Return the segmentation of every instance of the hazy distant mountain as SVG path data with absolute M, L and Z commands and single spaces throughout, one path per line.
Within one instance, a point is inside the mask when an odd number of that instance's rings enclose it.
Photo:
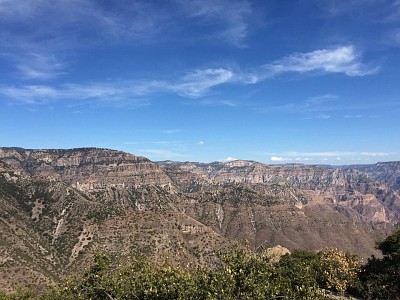
M 156 260 L 168 255 L 181 263 L 192 261 L 205 265 L 213 263 L 215 251 L 230 244 L 235 240 L 249 240 L 255 250 L 280 244 L 290 249 L 299 248 L 314 250 L 328 246 L 340 248 L 365 257 L 377 253 L 374 249 L 375 241 L 383 238 L 400 220 L 400 197 L 396 183 L 399 163 L 339 169 L 300 165 L 287 165 L 271 166 L 249 161 L 216 162 L 208 164 L 197 163 L 163 162 L 155 163 L 145 158 L 114 150 L 90 148 L 63 150 L 32 150 L 17 148 L 0 148 L 0 201 L 2 208 L 0 215 L 0 285 L 6 290 L 12 289 L 15 284 L 43 284 L 54 281 L 74 270 L 84 267 L 93 252 L 99 248 L 114 254 L 126 254 L 132 251 L 142 250 Z
M 398 191 L 400 191 L 400 162 L 396 161 L 391 162 L 381 162 L 374 164 L 368 165 L 364 165 L 356 166 L 355 168 L 361 171 L 366 173 L 373 179 L 379 182 L 381 182 Z

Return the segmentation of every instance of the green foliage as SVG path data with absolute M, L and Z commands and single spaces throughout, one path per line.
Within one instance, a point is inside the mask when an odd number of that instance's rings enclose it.
M 379 243 L 377 248 L 382 251 L 382 254 L 388 257 L 391 257 L 400 256 L 400 229 L 398 229 L 383 241 Z
M 319 299 L 322 291 L 318 288 L 320 284 L 318 279 L 320 278 L 319 261 L 319 255 L 316 253 L 300 250 L 296 250 L 291 254 L 287 254 L 282 257 L 279 262 L 280 277 L 286 280 L 281 281 L 281 285 L 286 284 L 285 289 L 292 294 L 293 298 L 306 299 Z
M 381 259 L 372 257 L 362 269 L 359 276 L 362 284 L 361 294 L 367 299 L 400 299 L 400 228 L 383 241 L 379 243 L 377 248 L 381 250 L 384 256 Z
M 339 249 L 326 249 L 319 253 L 320 259 L 319 258 L 320 268 L 320 279 L 325 287 L 335 291 L 342 295 L 349 287 L 353 287 L 358 285 L 358 279 L 359 263 L 356 257 L 338 250 Z
M 339 272 L 349 262 L 350 258 L 338 250 L 325 250 L 319 253 L 315 253 L 304 251 L 295 251 L 291 254 L 284 255 L 279 261 L 269 256 L 268 252 L 256 254 L 248 248 L 238 247 L 220 253 L 213 269 L 198 268 L 191 265 L 184 267 L 175 266 L 166 260 L 162 263 L 154 263 L 150 261 L 143 255 L 136 255 L 131 258 L 125 258 L 113 259 L 103 253 L 97 253 L 94 257 L 91 267 L 79 276 L 67 279 L 63 283 L 41 295 L 37 296 L 26 294 L 20 297 L 14 295 L 4 296 L 4 299 L 39 299 L 44 300 L 57 299 L 97 299 L 101 300 L 120 299 L 219 299 L 223 300 L 254 299 L 326 299 L 326 288 L 341 292 L 345 291 L 350 281 L 346 272 Z

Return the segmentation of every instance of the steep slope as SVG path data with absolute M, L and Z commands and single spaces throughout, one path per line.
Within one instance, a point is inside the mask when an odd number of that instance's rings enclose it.
M 116 150 L 89 148 L 62 150 L 33 150 L 17 148 L 0 148 L 0 199 L 3 210 L 0 214 L 1 237 L 0 252 L 0 285 L 7 289 L 13 289 L 17 283 L 43 284 L 56 281 L 61 277 L 86 265 L 95 250 L 100 249 L 117 254 L 127 254 L 137 251 L 143 251 L 156 260 L 169 255 L 179 264 L 193 260 L 202 265 L 212 265 L 215 258 L 215 251 L 230 244 L 235 240 L 249 240 L 255 251 L 280 244 L 290 249 L 299 248 L 315 250 L 328 246 L 340 248 L 365 257 L 375 253 L 375 241 L 383 238 L 399 221 L 400 195 L 384 183 L 375 181 L 363 171 L 352 169 L 323 168 L 316 166 L 292 165 L 271 166 L 249 161 L 216 162 L 211 164 L 166 162 L 156 164 L 145 158 Z
M 202 164 L 198 163 L 183 163 L 161 162 L 160 164 L 175 184 L 181 186 L 184 191 L 188 192 L 195 191 L 198 185 L 235 183 L 250 184 L 270 184 L 284 182 L 306 194 L 309 199 L 322 201 L 336 205 L 344 206 L 354 209 L 368 220 L 377 223 L 381 222 L 395 224 L 400 220 L 400 195 L 384 184 L 375 182 L 364 173 L 353 169 L 331 169 L 315 166 L 295 165 L 280 165 L 268 166 L 260 163 L 247 161 L 233 161 L 225 163 Z
M 33 285 L 38 288 L 57 281 L 71 272 L 80 269 L 87 264 L 96 249 L 101 249 L 112 254 L 128 254 L 139 251 L 144 252 L 155 259 L 162 259 L 167 256 L 171 257 L 178 263 L 185 263 L 195 261 L 200 264 L 210 264 L 215 258 L 215 251 L 231 243 L 211 229 L 182 212 L 174 205 L 182 200 L 162 186 L 148 185 L 128 188 L 114 185 L 84 192 L 53 178 L 22 174 L 0 161 L 0 203 L 2 207 L 0 214 L 0 285 L 2 290 L 9 291 L 21 286 Z
M 212 164 L 160 162 L 165 171 L 180 189 L 194 199 L 201 199 L 192 202 L 187 209 L 189 213 L 225 236 L 230 238 L 250 240 L 254 248 L 269 247 L 279 244 L 291 249 L 300 248 L 314 250 L 328 246 L 337 247 L 365 257 L 377 253 L 374 249 L 375 241 L 384 237 L 399 220 L 399 210 L 400 196 L 385 185 L 373 181 L 364 173 L 351 169 L 346 170 L 321 168 L 316 166 L 290 165 L 267 166 L 260 163 L 248 161 L 234 161 L 225 163 L 216 162 Z
M 158 165 L 143 157 L 133 155 L 125 152 L 106 149 L 89 148 L 71 149 L 66 150 L 60 149 L 38 150 L 23 149 L 21 148 L 0 148 L 0 159 L 15 169 L 27 174 L 45 176 L 49 176 L 67 183 L 82 190 L 90 190 L 113 186 L 130 187 L 156 183 L 159 185 L 168 185 L 170 181 Z
M 361 165 L 352 167 L 365 173 L 374 180 L 385 184 L 389 187 L 399 192 L 400 192 L 400 162 L 393 161 L 395 162 L 379 162 L 375 164 L 371 165 Z

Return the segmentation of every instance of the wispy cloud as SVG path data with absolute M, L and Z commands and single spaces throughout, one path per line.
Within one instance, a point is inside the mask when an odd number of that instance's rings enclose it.
M 176 145 L 181 144 L 184 142 L 182 141 L 134 141 L 130 142 L 124 142 L 125 145 L 141 145 L 145 144 L 162 145 Z
M 391 3 L 386 11 L 388 11 L 388 15 L 384 19 L 385 21 L 390 22 L 399 23 L 400 19 L 400 1 L 396 0 L 392 1 L 391 2 Z
M 227 2 L 222 0 L 214 1 L 173 1 L 167 5 L 146 1 L 122 1 L 113 3 L 112 10 L 107 4 L 93 0 L 56 0 L 51 2 L 42 0 L 33 1 L 29 0 L 0 0 L 0 7 L 0 53 L 6 53 L 14 58 L 16 70 L 26 79 L 49 79 L 63 73 L 68 66 L 66 57 L 73 58 L 72 52 L 94 46 L 116 44 L 134 41 L 137 45 L 158 41 L 166 36 L 174 34 L 183 22 L 202 28 L 202 32 L 210 31 L 208 36 L 217 41 L 227 41 L 232 44 L 241 45 L 243 40 L 247 35 L 247 23 L 252 12 L 250 4 L 245 0 L 238 0 Z M 190 95 L 198 93 L 201 86 L 181 86 L 182 93 Z
M 395 153 L 379 152 L 361 152 L 360 154 L 364 156 L 374 156 L 372 157 L 379 156 L 388 156 L 392 154 L 392 155 Z
M 234 77 L 234 73 L 227 69 L 219 68 L 217 69 L 213 69 L 197 70 L 184 76 L 178 83 L 169 83 L 165 82 L 159 87 L 178 93 L 179 95 L 191 97 L 199 97 L 203 95 L 208 92 L 210 88 L 232 81 Z
M 28 53 L 15 59 L 17 62 L 17 68 L 20 73 L 24 79 L 49 79 L 54 78 L 64 73 L 63 69 L 64 65 L 60 59 L 51 54 L 45 55 L 42 53 Z
M 231 107 L 233 108 L 234 107 L 240 106 L 240 102 L 235 100 L 229 100 L 210 98 L 203 98 L 196 101 L 188 101 L 184 102 L 184 104 L 191 105 L 208 106 L 212 106 L 216 107 L 220 106 Z
M 363 151 L 359 152 L 349 151 L 334 151 L 312 152 L 304 152 L 292 151 L 288 151 L 286 152 L 282 152 L 281 155 L 283 157 L 333 157 L 354 156 L 386 156 L 393 155 L 393 153 L 385 152 L 375 152 Z
M 362 115 L 360 114 L 356 114 L 352 115 L 345 115 L 344 118 L 349 119 L 357 119 L 362 118 Z
M 372 74 L 378 71 L 378 67 L 362 63 L 360 54 L 356 52 L 354 46 L 350 45 L 348 46 L 343 46 L 332 49 L 323 49 L 305 53 L 296 53 L 286 57 L 271 64 L 265 65 L 266 74 L 273 75 L 289 72 L 294 72 L 303 73 L 316 71 L 320 71 L 328 73 L 342 73 L 351 76 L 363 76 Z
M 66 84 L 58 86 L 44 85 L 0 86 L 0 94 L 27 103 L 43 103 L 50 101 L 68 99 L 97 99 L 110 101 L 128 99 L 158 93 L 172 93 L 189 98 L 198 98 L 206 96 L 212 89 L 225 84 L 254 84 L 260 81 L 270 79 L 275 75 L 287 72 L 295 72 L 302 73 L 316 71 L 323 71 L 327 73 L 342 73 L 349 76 L 362 76 L 371 74 L 377 71 L 377 67 L 371 68 L 361 62 L 359 55 L 355 53 L 352 45 L 331 50 L 319 50 L 307 53 L 294 54 L 274 63 L 259 67 L 256 75 L 251 71 L 236 72 L 227 68 L 218 68 L 196 69 L 181 77 L 169 80 L 148 80 L 112 81 L 84 84 Z M 56 71 L 59 65 L 56 59 L 45 60 L 39 55 L 37 60 L 42 63 L 37 63 L 41 68 L 35 68 L 28 67 L 22 68 L 26 75 L 39 78 L 49 76 Z M 321 104 L 332 100 L 331 94 L 320 98 L 310 99 L 304 103 L 302 108 L 309 110 Z M 293 105 L 288 103 L 283 109 L 291 110 Z M 45 69 L 49 72 L 44 72 L 40 69 Z M 224 104 L 233 104 L 227 102 Z
M 169 159 L 180 159 L 190 157 L 190 155 L 182 153 L 174 152 L 169 150 L 161 149 L 139 149 L 135 151 L 134 150 L 135 154 L 138 154 L 144 156 L 150 156 L 152 160 L 153 159 L 164 159 L 162 160 Z
M 143 101 L 141 97 L 151 94 L 163 92 L 166 93 L 174 93 L 184 97 L 197 98 L 205 95 L 211 88 L 228 82 L 232 79 L 233 75 L 231 71 L 224 69 L 206 69 L 204 70 L 196 70 L 174 81 L 117 81 L 111 81 L 87 84 L 66 84 L 57 86 L 47 85 L 2 86 L 0 86 L 0 94 L 10 99 L 14 99 L 24 103 L 34 104 L 38 104 L 61 100 L 78 100 L 95 99 L 109 102 L 112 101 L 119 101 L 138 102 Z
M 384 43 L 395 47 L 400 47 L 400 28 L 397 28 L 393 30 L 387 32 L 384 38 Z M 399 18 L 400 16 L 400 11 L 399 13 Z
M 67 84 L 59 86 L 41 85 L 27 85 L 18 87 L 14 86 L 7 86 L 0 87 L 0 94 L 1 94 L 9 99 L 14 99 L 27 104 L 44 104 L 49 102 L 62 100 L 66 101 L 83 100 L 88 100 L 93 99 L 107 101 L 115 101 L 123 98 L 124 99 L 129 96 L 140 96 L 141 92 L 134 89 L 129 89 L 128 86 L 123 86 L 104 84 L 91 84 L 87 85 Z
M 289 160 L 291 159 L 281 157 L 273 156 L 269 159 L 273 162 L 284 162 Z
M 383 157 L 388 157 L 396 155 L 396 153 L 390 152 L 380 152 L 362 151 L 358 152 L 354 151 L 334 151 L 312 152 L 286 151 L 288 152 L 274 153 L 266 153 L 264 154 L 270 156 L 269 160 L 273 163 L 287 163 L 291 162 L 306 163 L 336 163 L 339 161 L 345 160 L 347 162 L 355 162 L 363 160 L 366 161 L 374 158 Z
M 317 117 L 317 119 L 322 119 L 322 120 L 326 119 L 330 119 L 332 117 L 330 115 L 324 114 L 319 114 Z
M 321 8 L 327 13 L 331 16 L 333 16 L 333 17 L 345 14 L 352 14 L 356 9 L 358 13 L 362 8 L 363 7 L 364 9 L 370 6 L 379 1 L 373 0 L 344 0 L 346 1 L 338 0 L 327 0 L 322 3 L 318 2 L 316 3 L 321 4 Z
M 202 23 L 214 23 L 219 30 L 209 33 L 209 35 L 228 42 L 237 46 L 243 46 L 243 39 L 248 35 L 248 23 L 249 19 L 252 14 L 252 9 L 250 3 L 245 0 L 239 0 L 229 1 L 219 0 L 213 1 L 197 0 L 189 1 L 179 0 L 178 3 L 180 3 L 187 12 L 190 17 L 202 21 Z
M 164 134 L 169 134 L 167 135 L 174 134 L 175 134 L 183 132 L 183 130 L 181 129 L 164 129 L 160 131 Z
M 377 100 L 366 103 L 365 101 L 358 103 L 355 101 L 348 101 L 352 99 L 343 99 L 337 95 L 328 94 L 309 98 L 303 101 L 290 102 L 283 104 L 254 107 L 254 110 L 260 113 L 273 113 L 278 112 L 307 115 L 303 119 L 313 119 L 315 118 L 326 119 L 331 116 L 328 112 L 339 111 L 345 112 L 344 118 L 360 118 L 364 115 L 357 113 L 360 111 L 364 111 L 372 109 L 387 108 L 400 106 L 398 102 L 386 102 Z

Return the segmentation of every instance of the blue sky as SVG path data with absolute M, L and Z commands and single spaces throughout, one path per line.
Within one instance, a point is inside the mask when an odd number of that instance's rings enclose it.
M 0 145 L 30 148 L 69 148 L 89 146 L 123 150 L 155 160 L 172 160 L 209 162 L 219 160 L 246 159 L 269 163 L 345 164 L 371 163 L 400 159 L 400 0 L 285 0 L 267 1 L 173 0 L 169 1 L 41 0 L 0 0 Z

